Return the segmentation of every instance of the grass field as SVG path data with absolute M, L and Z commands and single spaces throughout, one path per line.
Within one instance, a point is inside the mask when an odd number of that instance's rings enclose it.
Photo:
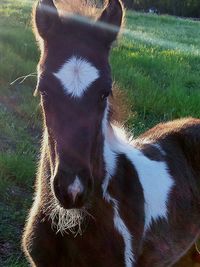
M 30 26 L 31 9 L 32 1 L 8 0 L 2 0 L 0 7 L 0 71 L 1 75 L 0 82 L 0 266 L 5 267 L 28 266 L 20 250 L 20 237 L 26 215 L 31 203 L 36 165 L 39 150 L 40 130 L 41 126 L 39 108 L 39 99 L 32 96 L 36 81 L 34 74 L 22 83 L 18 81 L 11 85 L 11 82 L 20 76 L 35 73 L 39 55 Z M 180 19 L 167 16 L 148 15 L 139 13 L 127 12 L 125 33 L 119 41 L 119 46 L 114 48 L 111 57 L 114 80 L 126 99 L 129 111 L 127 118 L 123 123 L 136 135 L 154 125 L 158 122 L 185 116 L 200 117 L 200 22 Z

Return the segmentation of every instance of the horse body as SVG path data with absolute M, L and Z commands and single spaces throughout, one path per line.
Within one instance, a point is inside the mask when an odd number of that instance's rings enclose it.
M 31 216 L 32 220 L 29 226 L 29 252 L 34 259 L 36 266 L 100 266 L 172 266 L 184 252 L 186 252 L 198 237 L 200 217 L 199 210 L 200 197 L 199 189 L 199 177 L 200 169 L 198 164 L 194 165 L 199 162 L 200 140 L 200 120 L 188 119 L 178 121 L 170 123 L 159 125 L 131 143 L 127 142 L 123 144 L 124 140 L 114 140 L 122 145 L 122 151 L 116 151 L 116 147 L 110 147 L 115 154 L 116 168 L 112 178 L 108 181 L 106 175 L 102 188 L 103 194 L 97 191 L 91 212 L 94 217 L 89 219 L 82 227 L 83 234 L 75 236 L 70 233 L 63 236 L 58 232 L 57 236 L 51 226 L 51 222 L 43 210 L 38 204 L 38 197 Z M 151 162 L 147 170 L 154 195 L 152 205 L 146 202 L 144 191 L 137 169 L 134 159 L 138 161 L 138 152 L 141 157 L 139 164 L 144 168 L 144 158 Z M 155 177 L 156 164 L 165 162 L 167 170 L 171 178 L 171 186 L 164 204 L 160 202 L 159 190 L 162 192 L 163 183 L 159 176 Z M 158 212 L 145 229 L 145 221 L 154 204 L 157 204 Z M 166 217 L 158 214 L 163 212 L 162 204 L 166 205 L 167 211 Z M 119 211 L 115 214 L 116 204 Z M 112 140 L 119 137 L 112 136 Z M 152 179 L 158 178 L 158 182 Z M 187 155 L 190 149 L 191 154 Z M 123 147 L 130 146 L 128 149 Z
M 96 34 L 94 25 L 84 26 L 73 20 L 60 22 L 52 0 L 42 0 L 36 7 L 35 20 L 38 33 L 43 40 L 43 51 L 39 69 L 38 89 L 41 95 L 44 118 L 44 129 L 41 158 L 37 178 L 35 200 L 28 219 L 23 238 L 23 247 L 31 266 L 44 267 L 84 267 L 89 266 L 159 267 L 172 266 L 190 247 L 194 243 L 200 232 L 200 121 L 196 119 L 184 119 L 158 125 L 135 140 L 129 140 L 121 129 L 110 123 L 108 96 L 110 92 L 110 69 L 108 63 L 109 44 L 116 38 L 116 26 L 120 26 L 123 12 L 120 0 L 109 1 L 99 20 L 114 25 L 114 32 L 101 30 Z M 87 47 L 85 44 L 98 47 L 97 55 Z M 92 38 L 79 43 L 84 33 Z M 98 44 L 102 38 L 107 40 L 106 44 Z M 53 11 L 45 10 L 44 4 Z M 66 33 L 70 34 L 70 39 L 65 38 Z M 72 51 L 76 51 L 80 56 L 76 56 Z M 75 28 L 77 36 L 72 35 Z M 71 50 L 74 38 L 76 42 Z M 68 30 L 64 30 L 66 23 Z

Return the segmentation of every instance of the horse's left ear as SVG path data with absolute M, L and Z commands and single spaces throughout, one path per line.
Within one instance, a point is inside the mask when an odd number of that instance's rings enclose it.
M 122 23 L 124 10 L 122 3 L 120 0 L 109 0 L 108 3 L 104 9 L 98 20 L 100 22 L 100 26 L 102 29 L 103 37 L 109 46 L 110 46 L 115 39 L 116 39 Z

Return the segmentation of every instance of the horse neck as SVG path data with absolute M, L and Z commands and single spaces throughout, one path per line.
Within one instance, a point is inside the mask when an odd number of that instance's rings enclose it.
M 104 136 L 104 151 L 103 155 L 105 164 L 105 174 L 102 185 L 103 195 L 105 196 L 106 193 L 108 188 L 109 183 L 112 178 L 115 174 L 117 164 L 120 164 L 119 162 L 117 163 L 117 159 L 119 154 L 124 154 L 124 148 L 126 147 L 128 140 L 126 136 L 126 134 L 123 128 L 117 127 L 113 125 L 107 120 L 104 124 L 103 130 Z

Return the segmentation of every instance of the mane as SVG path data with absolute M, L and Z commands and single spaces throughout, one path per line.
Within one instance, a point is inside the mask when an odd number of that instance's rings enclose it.
M 102 10 L 103 4 L 99 3 L 101 2 L 97 0 L 55 0 L 55 3 L 61 15 L 65 15 L 65 13 L 69 13 L 87 17 L 92 18 L 97 18 Z

